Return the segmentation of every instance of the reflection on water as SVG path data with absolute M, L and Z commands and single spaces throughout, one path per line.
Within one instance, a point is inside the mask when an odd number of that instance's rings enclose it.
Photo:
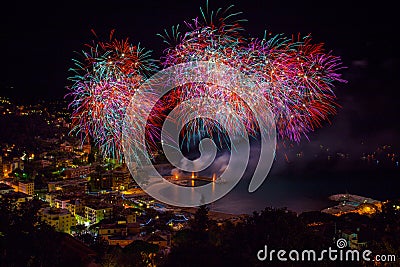
M 296 212 L 300 213 L 304 211 L 321 210 L 335 204 L 327 198 L 331 195 L 341 193 L 348 193 L 368 197 L 379 200 L 395 199 L 400 197 L 400 186 L 399 171 L 384 172 L 380 170 L 372 171 L 353 171 L 330 173 L 328 169 L 325 173 L 314 174 L 310 175 L 303 173 L 296 175 L 295 174 L 284 176 L 271 172 L 263 184 L 255 193 L 248 193 L 248 187 L 250 179 L 248 175 L 241 179 L 239 183 L 224 197 L 211 204 L 211 210 L 237 214 L 245 213 L 250 214 L 254 211 L 258 211 L 268 207 L 273 207 L 280 208 L 285 207 Z M 201 186 L 208 182 L 196 180 L 193 184 L 191 180 L 187 186 Z M 211 173 L 205 174 L 209 177 L 213 177 Z M 212 191 L 215 191 L 215 184 L 213 183 Z M 170 168 L 165 174 L 170 175 Z

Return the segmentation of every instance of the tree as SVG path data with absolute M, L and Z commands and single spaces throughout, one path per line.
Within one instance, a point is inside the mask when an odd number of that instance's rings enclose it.
M 209 207 L 205 205 L 201 205 L 197 210 L 194 216 L 194 218 L 190 223 L 191 230 L 197 233 L 204 233 L 207 229 L 209 225 L 209 219 L 208 217 Z
M 102 261 L 102 266 L 108 266 L 131 267 L 154 266 L 154 257 L 158 252 L 159 248 L 158 245 L 151 244 L 141 240 L 137 240 L 122 248 L 118 246 L 109 247 L 109 251 L 105 256 Z
M 75 226 L 71 226 L 71 232 L 72 232 L 78 235 L 82 234 L 86 229 L 87 231 L 87 227 L 84 225 L 79 224 Z
M 59 235 L 55 232 L 53 228 L 41 222 L 37 212 L 41 206 L 41 202 L 36 199 L 18 204 L 16 205 L 11 198 L 2 197 L 0 201 L 0 260 L 1 266 L 63 266 L 60 257 Z

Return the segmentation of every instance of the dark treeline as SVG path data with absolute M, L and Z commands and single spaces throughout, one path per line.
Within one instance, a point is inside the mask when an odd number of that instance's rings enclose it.
M 173 267 L 220 266 L 373 266 L 373 262 L 360 261 L 356 262 L 332 261 L 328 259 L 314 263 L 305 261 L 296 262 L 290 261 L 284 262 L 276 261 L 259 261 L 256 253 L 267 245 L 269 249 L 290 251 L 312 249 L 318 252 L 331 247 L 337 250 L 336 240 L 344 232 L 357 233 L 360 241 L 365 242 L 374 255 L 381 254 L 400 255 L 400 224 L 399 201 L 392 201 L 384 204 L 381 212 L 368 216 L 352 213 L 337 217 L 316 211 L 298 214 L 286 209 L 267 208 L 260 212 L 255 212 L 242 220 L 234 223 L 230 221 L 219 222 L 209 219 L 207 206 L 200 207 L 187 228 L 175 233 L 170 253 L 166 255 L 162 254 L 158 246 L 138 240 L 123 248 L 116 246 L 109 246 L 103 241 L 88 234 L 84 234 L 78 237 L 79 241 L 68 235 L 55 232 L 53 228 L 42 223 L 37 215 L 41 204 L 38 200 L 27 201 L 16 205 L 4 198 L 0 198 L 0 266 L 114 266 L 123 267 L 156 266 Z M 396 263 L 386 263 L 379 266 L 397 266 Z M 90 251 L 85 254 L 80 251 Z

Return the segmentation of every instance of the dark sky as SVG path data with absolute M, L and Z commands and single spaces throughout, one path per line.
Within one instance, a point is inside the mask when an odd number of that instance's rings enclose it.
M 47 97 L 60 97 L 64 95 L 68 74 L 68 68 L 72 66 L 71 58 L 75 57 L 73 51 L 80 51 L 85 43 L 94 38 L 90 30 L 94 29 L 100 37 L 107 38 L 111 29 L 116 29 L 116 36 L 120 38 L 129 37 L 132 42 L 139 42 L 159 56 L 164 47 L 160 38 L 155 35 L 174 25 L 199 15 L 199 6 L 204 6 L 206 1 L 126 1 L 118 0 L 114 1 L 44 1 L 17 1 L 1 6 L 1 69 L 0 83 L 2 90 L 14 86 L 12 91 L 5 94 Z M 235 10 L 244 12 L 242 17 L 249 20 L 244 26 L 250 36 L 262 36 L 264 29 L 268 29 L 274 33 L 285 33 L 289 35 L 299 33 L 306 34 L 311 33 L 316 41 L 324 41 L 328 49 L 332 49 L 347 62 L 351 60 L 368 60 L 370 64 L 384 64 L 386 60 L 390 62 L 395 47 L 391 40 L 396 32 L 395 25 L 395 8 L 381 1 L 359 4 L 352 1 L 326 1 L 315 4 L 305 1 L 268 1 L 264 0 L 226 1 L 210 1 L 210 7 L 225 7 L 231 4 L 235 5 Z
M 13 3 L 2 4 L 0 16 L 1 25 L 0 32 L 1 70 L 0 81 L 1 95 L 8 95 L 23 100 L 32 100 L 46 98 L 61 98 L 66 94 L 67 77 L 71 74 L 67 71 L 72 65 L 71 59 L 76 56 L 73 52 L 82 50 L 85 44 L 94 39 L 90 29 L 95 30 L 100 37 L 106 39 L 111 29 L 115 29 L 117 38 L 129 38 L 134 43 L 139 42 L 159 57 L 164 47 L 162 41 L 156 34 L 184 21 L 199 16 L 199 7 L 205 5 L 205 1 L 132 1 L 113 0 L 115 1 L 44 1 L 13 1 Z M 267 0 L 217 1 L 210 1 L 210 8 L 225 7 L 231 4 L 235 5 L 234 10 L 243 12 L 242 18 L 249 20 L 244 25 L 249 36 L 261 36 L 266 28 L 274 33 L 305 34 L 311 33 L 315 41 L 325 43 L 327 49 L 342 57 L 348 69 L 343 72 L 349 83 L 345 85 L 339 85 L 336 91 L 339 98 L 338 102 L 343 106 L 335 120 L 339 120 L 338 125 L 345 124 L 350 135 L 366 131 L 372 135 L 377 135 L 384 131 L 393 136 L 397 136 L 399 124 L 398 116 L 399 112 L 397 92 L 399 83 L 398 50 L 394 41 L 398 30 L 396 26 L 396 8 L 387 1 L 312 1 L 273 1 Z

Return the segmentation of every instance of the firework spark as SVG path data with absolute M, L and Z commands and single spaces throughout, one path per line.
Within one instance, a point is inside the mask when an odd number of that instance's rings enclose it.
M 75 68 L 70 69 L 76 74 L 69 79 L 74 82 L 70 89 L 69 96 L 73 96 L 73 101 L 69 104 L 73 111 L 72 116 L 73 132 L 81 135 L 83 140 L 91 136 L 98 145 L 103 156 L 120 159 L 122 158 L 121 135 L 121 129 L 126 107 L 128 106 L 132 96 L 136 93 L 136 89 L 156 68 L 155 62 L 150 57 L 150 51 L 146 51 L 138 45 L 134 46 L 129 43 L 128 39 L 120 41 L 113 38 L 113 33 L 112 31 L 109 42 L 98 42 L 91 45 L 87 45 L 88 51 L 82 51 L 83 60 L 79 61 L 75 59 Z
M 186 29 L 182 31 L 179 26 L 173 27 L 170 34 L 167 30 L 162 37 L 168 46 L 160 60 L 161 69 L 195 61 L 204 61 L 226 65 L 239 71 L 257 81 L 257 86 L 246 87 L 248 91 L 242 93 L 254 98 L 264 96 L 268 106 L 257 106 L 260 110 L 267 109 L 272 111 L 279 136 L 284 139 L 298 141 L 309 132 L 319 127 L 333 115 L 338 107 L 333 89 L 336 82 L 344 82 L 339 71 L 343 68 L 340 58 L 324 50 L 323 44 L 313 44 L 310 36 L 288 38 L 281 34 L 273 35 L 269 33 L 260 39 L 244 37 L 243 20 L 237 19 L 239 13 L 231 13 L 232 6 L 225 10 L 219 9 L 215 12 L 209 12 L 207 6 L 201 13 L 201 17 L 184 23 Z M 88 46 L 88 52 L 82 52 L 84 59 L 80 61 L 75 61 L 74 76 L 69 79 L 73 81 L 69 95 L 74 98 L 70 105 L 74 110 L 72 115 L 74 131 L 86 138 L 91 135 L 101 149 L 103 156 L 121 158 L 121 128 L 125 112 L 133 95 L 142 93 L 136 89 L 153 73 L 157 70 L 156 62 L 150 58 L 150 52 L 129 43 L 127 39 L 120 41 L 113 39 L 112 34 L 109 42 L 99 42 Z M 221 130 L 219 122 L 235 130 L 239 124 L 244 125 L 249 134 L 253 135 L 261 131 L 250 110 L 244 103 L 239 95 L 222 86 L 187 81 L 158 101 L 146 123 L 150 145 L 156 143 L 159 138 L 163 121 L 168 113 L 181 103 L 193 98 L 202 99 L 195 108 L 211 110 L 215 113 L 214 120 L 191 120 L 185 127 L 183 142 L 189 142 L 196 135 L 202 132 L 212 133 Z M 226 103 L 230 112 L 218 109 L 210 104 L 209 98 Z M 174 79 L 184 79 L 185 74 L 183 69 Z M 141 105 L 155 102 L 144 98 Z M 138 105 L 135 111 L 139 116 L 142 109 Z M 230 79 L 229 75 L 225 75 L 223 79 Z M 220 84 L 231 84 L 228 80 Z

